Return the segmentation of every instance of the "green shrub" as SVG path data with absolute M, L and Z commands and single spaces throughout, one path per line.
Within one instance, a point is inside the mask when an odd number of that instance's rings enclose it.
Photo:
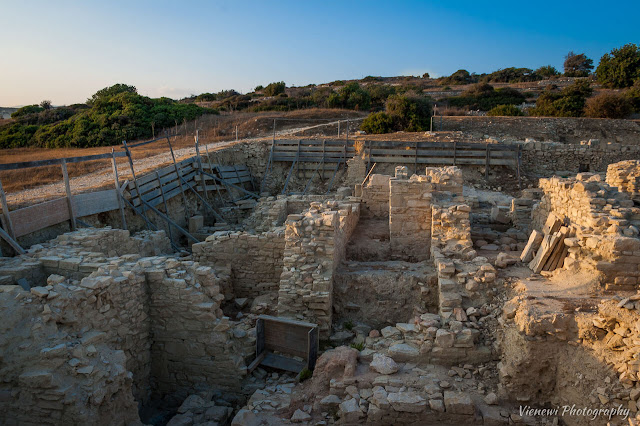
M 538 116 L 569 117 L 580 117 L 584 115 L 584 111 L 586 100 L 592 93 L 589 81 L 585 79 L 575 82 L 571 85 L 559 91 L 553 88 L 547 88 L 539 97 L 536 102 L 536 106 L 529 111 L 529 115 Z
M 523 113 L 520 109 L 513 105 L 498 105 L 487 112 L 487 116 L 523 116 Z
M 625 94 L 625 95 L 630 102 L 635 113 L 636 112 L 640 112 L 640 79 L 637 79 L 634 84 Z
M 467 84 L 474 83 L 478 81 L 476 76 L 471 74 L 467 70 L 461 69 L 455 72 L 448 77 L 444 77 L 440 79 L 440 85 L 462 85 Z
M 304 367 L 300 372 L 298 376 L 298 381 L 301 382 L 302 382 L 312 377 L 313 373 L 313 372 L 306 367 Z
M 531 82 L 540 80 L 544 78 L 528 68 L 519 68 L 511 67 L 496 71 L 482 78 L 482 81 L 489 82 L 515 83 L 522 82 Z
M 587 117 L 598 118 L 605 118 L 620 119 L 625 118 L 631 114 L 633 110 L 633 107 L 629 99 L 624 94 L 603 93 L 588 99 L 587 100 L 585 108 L 585 114 Z
M 367 133 L 372 134 L 382 134 L 391 132 L 393 128 L 393 119 L 387 114 L 383 112 L 375 112 L 377 113 L 372 113 L 364 119 L 361 125 L 361 129 Z
M 640 48 L 636 45 L 630 43 L 618 49 L 614 49 L 609 53 L 603 55 L 596 70 L 596 74 L 598 81 L 607 87 L 614 88 L 623 88 L 632 86 L 635 80 L 640 79 Z
M 593 60 L 589 58 L 584 54 L 576 54 L 571 51 L 565 56 L 564 67 L 564 75 L 568 77 L 587 77 L 593 68 Z
M 285 82 L 281 81 L 282 82 L 275 82 L 271 83 L 264 88 L 264 94 L 267 96 L 275 96 L 284 93 L 286 87 Z
M 350 320 L 348 320 L 343 323 L 343 327 L 347 330 L 352 330 L 354 326 L 354 323 Z
M 360 342 L 358 343 L 351 343 L 350 347 L 355 349 L 359 351 L 361 351 L 365 348 L 365 344 L 364 342 Z
M 388 98 L 385 108 L 388 115 L 392 118 L 394 130 L 400 130 L 412 132 L 425 131 L 429 129 L 429 120 L 431 113 L 431 104 L 428 98 L 415 96 L 399 95 L 393 95 Z
M 546 65 L 541 67 L 534 71 L 536 72 L 534 73 L 544 78 L 549 78 L 557 76 L 561 75 L 560 74 L 560 72 L 554 67 L 550 65 Z
M 29 115 L 34 114 L 36 114 L 42 111 L 44 111 L 44 108 L 38 105 L 29 105 L 20 108 L 11 114 L 11 117 L 15 119 Z
M 255 87 L 254 91 L 257 92 L 261 91 L 265 88 L 263 87 L 265 86 L 259 85 Z

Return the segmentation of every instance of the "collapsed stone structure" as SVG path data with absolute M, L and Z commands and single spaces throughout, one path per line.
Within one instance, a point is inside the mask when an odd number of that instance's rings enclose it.
M 553 419 L 523 418 L 516 404 L 597 404 L 601 408 L 620 403 L 636 414 L 640 390 L 638 351 L 640 264 L 638 188 L 639 161 L 611 164 L 606 175 L 579 173 L 575 177 L 540 179 L 540 189 L 528 188 L 506 205 L 468 196 L 460 167 L 426 167 L 423 174 L 410 174 L 406 166 L 397 166 L 394 175 L 366 174 L 366 164 L 355 156 L 346 175 L 353 188 L 340 188 L 335 194 L 264 196 L 235 230 L 218 230 L 192 246 L 192 254 L 175 254 L 164 231 L 138 233 L 108 228 L 83 229 L 31 247 L 25 255 L 0 259 L 0 306 L 6 319 L 0 326 L 0 417 L 4 423 L 115 423 L 224 424 L 341 423 L 402 424 L 406 423 L 463 424 L 551 423 Z M 250 365 L 256 355 L 256 318 L 265 313 L 318 324 L 322 354 L 311 379 L 299 384 L 293 375 Z M 565 239 L 568 255 L 557 270 L 538 276 L 516 262 L 531 229 L 541 230 L 550 215 L 558 216 L 570 231 Z M 564 273 L 596 277 L 587 290 L 557 302 L 538 287 L 555 288 Z M 584 396 L 570 392 L 576 372 L 582 375 Z M 576 359 L 594 368 L 586 370 L 575 364 Z M 581 424 L 583 419 L 562 419 L 569 424 Z M 608 376 L 606 386 L 594 384 Z

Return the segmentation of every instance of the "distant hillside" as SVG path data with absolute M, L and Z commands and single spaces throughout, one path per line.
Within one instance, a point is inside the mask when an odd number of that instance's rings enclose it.
M 119 143 L 123 140 L 132 140 L 151 137 L 155 129 L 171 127 L 184 121 L 190 121 L 205 114 L 217 114 L 218 111 L 192 104 L 179 103 L 169 98 L 152 99 L 138 94 L 135 87 L 120 84 L 97 91 L 86 103 L 54 108 L 48 106 L 30 105 L 14 110 L 12 122 L 0 126 L 0 148 L 13 148 L 30 146 L 51 148 L 72 147 L 88 147 L 107 146 Z

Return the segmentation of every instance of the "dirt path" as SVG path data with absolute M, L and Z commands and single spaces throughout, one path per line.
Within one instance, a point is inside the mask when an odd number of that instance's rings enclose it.
M 65 196 L 64 183 L 58 182 L 7 194 L 8 203 L 14 208 L 27 206 L 48 200 Z M 77 194 L 98 189 L 110 189 L 114 187 L 112 167 L 107 167 L 94 172 L 70 179 L 70 183 L 73 193 Z M 172 161 L 170 152 L 168 152 L 136 160 L 134 150 L 134 164 L 136 175 L 141 176 L 151 170 L 167 165 Z M 326 126 L 337 125 L 338 121 L 284 130 L 275 132 L 277 137 L 293 136 L 297 133 L 321 128 Z M 215 151 L 239 143 L 264 140 L 269 138 L 262 136 L 246 139 L 211 143 L 206 145 L 206 150 Z M 195 147 L 174 149 L 177 161 L 195 155 Z M 132 178 L 128 167 L 118 167 L 120 180 Z M 204 152 L 204 145 L 200 148 Z

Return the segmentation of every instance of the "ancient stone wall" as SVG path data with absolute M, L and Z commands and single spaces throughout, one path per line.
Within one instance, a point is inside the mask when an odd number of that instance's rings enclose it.
M 42 265 L 53 250 L 60 259 L 75 259 L 80 255 L 77 271 L 83 270 L 85 260 L 90 260 L 90 275 L 77 281 L 72 270 L 67 276 L 50 275 L 46 281 L 31 283 L 27 290 L 18 285 L 0 285 L 0 305 L 4 319 L 0 327 L 0 357 L 3 361 L 0 371 L 0 419 L 3 423 L 109 424 L 137 422 L 139 404 L 149 400 L 153 387 L 159 392 L 183 397 L 203 384 L 236 391 L 246 368 L 244 357 L 253 354 L 255 337 L 249 325 L 230 321 L 219 308 L 221 278 L 210 268 L 171 257 L 144 257 L 134 254 L 106 258 L 103 254 L 84 251 L 83 241 L 96 240 L 96 236 L 111 235 L 112 231 L 94 229 L 68 235 L 45 247 L 35 247 L 21 259 Z M 123 247 L 152 247 L 132 238 L 125 239 Z M 164 232 L 155 234 L 156 247 L 166 246 Z M 104 243 L 96 248 L 109 250 L 109 245 Z
M 461 131 L 468 132 L 477 137 L 489 136 L 502 139 L 523 141 L 527 138 L 533 138 L 537 140 L 552 141 L 577 144 L 582 140 L 593 138 L 629 145 L 636 145 L 640 135 L 640 122 L 629 120 L 574 118 L 524 117 L 475 117 L 471 116 L 457 117 L 444 117 L 440 120 L 434 120 L 434 130 L 441 131 Z
M 278 315 L 300 319 L 319 324 L 321 336 L 328 336 L 332 323 L 332 310 L 333 276 L 337 267 L 344 257 L 347 242 L 357 223 L 360 213 L 359 204 L 346 202 L 341 204 L 337 202 L 314 203 L 306 213 L 298 215 L 289 215 L 286 222 L 284 259 L 283 270 L 280 280 L 278 303 Z
M 585 171 L 593 172 L 600 171 L 606 171 L 609 164 L 640 156 L 640 147 L 636 144 L 625 144 L 613 142 L 607 143 L 603 141 L 591 139 L 578 144 L 569 144 L 553 142 L 525 142 L 522 146 L 522 164 L 525 169 L 537 174 L 549 175 L 556 171 L 567 171 L 575 173 Z M 593 135 L 585 137 L 590 139 Z
M 169 259 L 161 265 L 152 265 L 146 271 L 150 297 L 149 310 L 153 340 L 151 347 L 152 371 L 155 392 L 162 396 L 169 394 L 181 401 L 192 392 L 207 385 L 226 390 L 239 391 L 241 381 L 246 371 L 244 356 L 254 354 L 255 334 L 250 340 L 246 329 L 238 326 L 223 315 L 220 304 L 224 297 L 220 292 L 220 281 L 211 268 L 191 262 L 185 262 Z
M 454 166 L 447 166 L 445 167 L 426 167 L 425 173 L 432 185 L 435 192 L 443 193 L 444 192 L 449 193 L 455 196 L 461 196 L 463 192 L 463 185 L 464 181 L 461 168 Z
M 533 210 L 533 226 L 540 230 L 548 216 L 552 211 L 570 227 L 571 237 L 564 242 L 569 248 L 565 265 L 569 267 L 573 265 L 602 273 L 603 281 L 609 289 L 635 289 L 640 283 L 640 243 L 638 228 L 640 224 L 640 208 L 636 207 L 626 193 L 618 191 L 602 181 L 600 176 L 582 172 L 574 178 L 564 179 L 555 177 L 550 179 L 540 179 L 540 187 L 545 191 L 541 201 Z
M 243 232 L 217 232 L 207 238 L 205 242 L 192 245 L 194 260 L 204 265 L 211 266 L 220 271 L 227 271 L 231 279 L 231 288 L 225 291 L 227 298 L 236 297 L 243 297 L 254 298 L 264 293 L 278 290 L 283 264 L 283 257 L 285 246 L 285 232 L 283 227 L 256 235 Z
M 395 177 L 389 180 L 390 189 L 389 204 L 389 224 L 391 253 L 393 259 L 412 261 L 421 261 L 428 258 L 431 238 L 431 200 L 433 193 L 433 187 L 426 176 L 413 175 L 410 179 L 398 177 L 398 172 Z
M 616 187 L 621 192 L 628 194 L 631 199 L 640 202 L 640 160 L 626 160 L 614 164 L 610 164 L 607 169 L 606 182 L 612 187 Z
M 390 175 L 372 174 L 364 186 L 361 187 L 361 197 L 363 205 L 363 215 L 375 217 L 387 217 L 389 213 L 389 198 L 390 194 L 389 189 L 389 183 Z

